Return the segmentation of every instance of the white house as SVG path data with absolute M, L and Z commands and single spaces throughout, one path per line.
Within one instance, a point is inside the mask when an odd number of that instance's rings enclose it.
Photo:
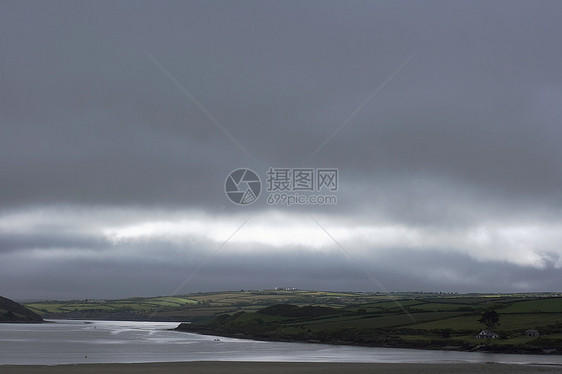
M 540 335 L 538 330 L 533 329 L 529 329 L 528 331 L 527 329 L 525 333 L 527 337 L 538 337 Z
M 490 339 L 494 339 L 499 337 L 499 335 L 494 332 L 490 330 L 483 330 L 475 337 L 478 338 L 483 338 Z

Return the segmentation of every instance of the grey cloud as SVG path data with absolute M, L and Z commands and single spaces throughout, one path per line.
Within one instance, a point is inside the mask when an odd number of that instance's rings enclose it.
M 25 295 L 29 298 L 40 298 L 127 297 L 132 295 L 143 296 L 177 293 L 199 292 L 200 290 L 259 289 L 278 286 L 305 289 L 383 291 L 343 252 L 329 256 L 317 255 L 309 253 L 267 254 L 267 247 L 262 255 L 242 256 L 231 253 L 227 248 L 219 253 L 182 288 L 178 288 L 198 266 L 202 258 L 194 251 L 187 251 L 184 257 L 176 255 L 176 261 L 156 261 L 151 257 L 138 256 L 132 259 L 105 258 L 95 257 L 85 259 L 71 258 L 65 262 L 44 260 L 31 271 L 25 271 L 24 266 L 14 259 L 3 259 L 0 280 L 4 294 Z M 481 263 L 462 255 L 428 251 L 423 252 L 390 250 L 378 256 L 377 260 L 359 258 L 363 265 L 389 291 L 417 291 L 472 292 L 477 288 L 480 292 L 525 292 L 538 289 L 555 291 L 560 282 L 560 271 L 552 267 L 544 269 L 534 269 L 499 263 Z M 161 248 L 161 253 L 164 258 L 169 252 Z
M 559 220 L 562 203 L 561 131 L 562 83 L 562 54 L 559 45 L 561 3 L 545 1 L 538 3 L 499 0 L 470 2 L 430 1 L 340 2 L 205 2 L 163 3 L 142 2 L 96 3 L 56 1 L 3 3 L 0 7 L 0 180 L 0 211 L 36 208 L 51 204 L 92 207 L 107 206 L 147 209 L 197 209 L 217 215 L 241 211 L 225 198 L 222 183 L 231 169 L 247 166 L 264 175 L 269 166 L 297 167 L 412 53 L 413 59 L 336 137 L 309 161 L 309 167 L 338 167 L 342 173 L 337 207 L 302 206 L 294 211 L 345 216 L 349 223 L 381 220 L 439 227 L 443 230 L 493 221 L 546 223 Z M 38 244 L 99 248 L 104 243 L 64 233 L 23 239 L 5 232 L 0 246 L 19 250 Z M 150 60 L 152 54 L 253 154 L 250 160 L 187 96 Z M 530 272 L 525 275 L 532 287 L 551 284 L 550 278 Z M 263 200 L 244 211 L 250 214 L 268 209 Z M 451 266 L 462 273 L 464 260 L 451 259 Z M 485 290 L 486 283 L 482 280 L 471 287 Z M 396 280 L 396 285 L 418 283 Z
M 0 253 L 7 253 L 16 251 L 33 250 L 67 249 L 74 250 L 78 249 L 97 250 L 103 249 L 109 247 L 110 243 L 104 238 L 98 236 L 85 234 L 63 233 L 52 232 L 50 233 L 13 233 L 0 231 Z

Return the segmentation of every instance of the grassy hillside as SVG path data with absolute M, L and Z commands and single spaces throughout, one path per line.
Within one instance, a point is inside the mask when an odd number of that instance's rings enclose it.
M 392 294 L 290 290 L 266 290 L 262 291 L 238 291 L 199 293 L 170 297 L 133 298 L 117 300 L 93 300 L 53 301 L 26 304 L 27 307 L 47 318 L 115 319 L 144 320 L 190 321 L 190 325 L 182 325 L 181 330 L 263 339 L 313 341 L 335 343 L 404 347 L 468 349 L 489 349 L 499 351 L 541 352 L 552 349 L 562 352 L 562 297 L 553 293 L 507 294 L 482 294 L 396 293 Z M 483 327 L 478 321 L 483 311 L 494 308 L 500 314 L 500 326 L 495 330 L 502 338 L 489 341 L 474 338 Z M 540 337 L 526 337 L 526 329 L 538 329 Z
M 0 296 L 0 322 L 42 322 L 43 320 L 41 316 L 36 313 L 17 303 L 9 299 Z
M 179 325 L 178 330 L 185 331 L 269 340 L 318 342 L 340 344 L 352 344 L 372 346 L 476 350 L 488 350 L 501 352 L 542 353 L 562 353 L 562 298 L 545 295 L 458 295 L 407 295 L 390 301 L 388 297 L 362 304 L 319 306 L 275 305 L 255 311 L 242 311 L 218 316 L 211 320 Z M 500 316 L 500 324 L 495 331 L 501 336 L 497 339 L 476 339 L 476 334 L 485 327 L 478 322 L 483 312 L 489 309 L 496 310 Z M 540 337 L 527 337 L 525 333 L 527 329 L 537 329 L 540 333 Z
M 401 308 L 405 308 L 412 315 L 419 313 L 417 322 L 421 323 L 425 321 L 421 313 L 436 313 L 442 317 L 449 315 L 477 314 L 486 308 L 497 307 L 500 314 L 511 314 L 515 316 L 521 313 L 534 314 L 538 313 L 561 312 L 560 299 L 552 294 L 478 294 L 464 295 L 433 293 L 395 293 L 391 295 L 380 293 L 339 292 L 295 290 L 265 290 L 261 291 L 229 291 L 191 294 L 171 297 L 167 296 L 110 300 L 87 300 L 53 301 L 26 303 L 25 306 L 46 318 L 128 319 L 147 320 L 191 321 L 204 320 L 223 314 L 233 314 L 239 312 L 255 312 L 266 307 L 278 304 L 288 304 L 300 306 L 310 305 L 337 308 L 354 308 L 363 309 L 369 314 L 379 314 L 390 319 L 403 318 L 404 313 Z
M 201 293 L 169 297 L 132 298 L 116 300 L 88 300 L 50 301 L 27 303 L 27 307 L 46 318 L 105 319 L 113 319 L 187 321 L 206 319 L 221 314 L 243 311 L 248 312 L 256 311 L 265 307 L 282 303 L 301 305 L 313 305 L 337 307 L 374 302 L 387 302 L 391 308 L 396 306 L 393 302 L 389 302 L 389 296 L 381 293 L 367 293 L 291 290 L 265 290 L 261 291 L 233 291 Z M 415 297 L 420 294 L 403 293 L 395 297 L 401 299 Z M 423 294 L 427 297 L 438 296 L 440 294 Z

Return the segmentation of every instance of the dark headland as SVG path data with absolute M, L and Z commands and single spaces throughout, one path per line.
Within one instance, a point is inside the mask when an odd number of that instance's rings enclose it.
M 43 322 L 43 318 L 41 316 L 25 307 L 7 298 L 0 296 L 0 323 L 39 323 Z

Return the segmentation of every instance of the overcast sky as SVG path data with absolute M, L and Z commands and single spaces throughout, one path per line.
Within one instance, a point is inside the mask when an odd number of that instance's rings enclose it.
M 559 291 L 562 280 L 562 30 L 560 1 L 298 1 L 62 2 L 3 1 L 0 6 L 0 295 L 17 299 L 111 298 L 222 290 L 291 287 L 328 290 L 500 292 Z M 267 204 L 266 173 L 269 168 L 338 168 L 337 204 L 289 206 Z M 225 179 L 236 168 L 251 168 L 262 178 L 262 193 L 254 203 L 239 207 L 224 195 Z

